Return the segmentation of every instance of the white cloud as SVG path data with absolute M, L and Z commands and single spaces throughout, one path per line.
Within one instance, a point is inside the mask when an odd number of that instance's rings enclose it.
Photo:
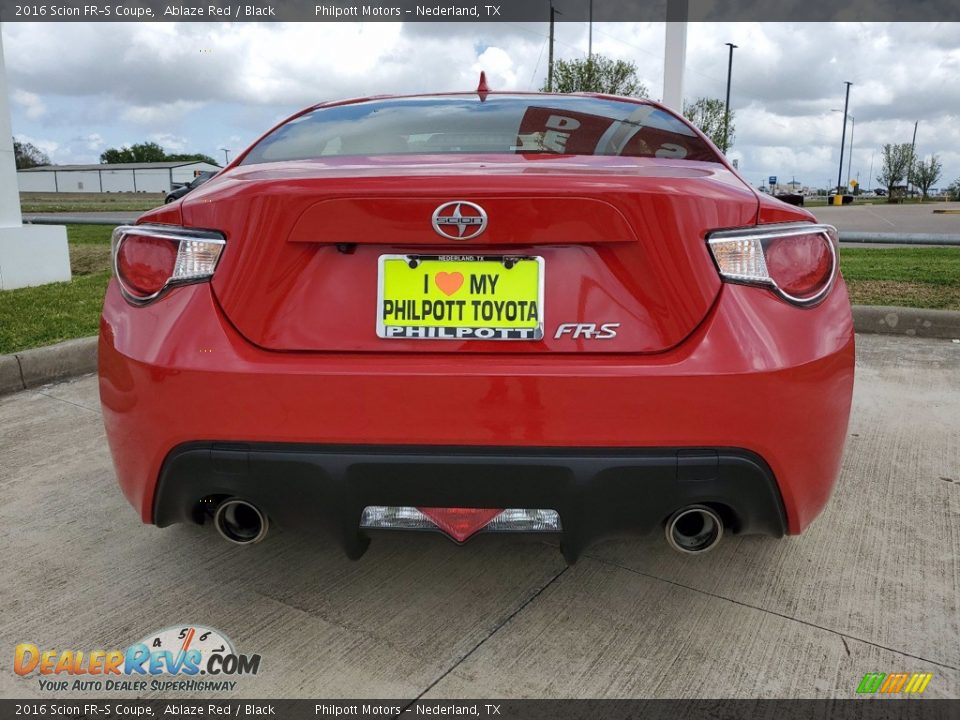
M 44 116 L 47 110 L 46 106 L 39 95 L 20 89 L 15 89 L 11 95 L 12 101 L 23 108 L 26 116 L 31 119 L 38 119 Z
M 147 136 L 148 140 L 158 144 L 162 147 L 169 153 L 178 153 L 186 151 L 189 142 L 186 138 L 166 133 L 153 133 Z
M 203 106 L 201 102 L 178 100 L 173 102 L 131 106 L 124 110 L 122 114 L 123 119 L 134 124 L 151 127 L 167 127 L 178 122 L 186 115 L 196 111 Z
M 375 23 L 160 24 L 8 23 L 2 28 L 18 129 L 39 137 L 56 137 L 64 148 L 77 133 L 98 135 L 104 146 L 119 147 L 121 138 L 165 137 L 191 150 L 220 155 L 219 146 L 238 152 L 248 141 L 294 109 L 325 100 L 367 95 L 475 89 L 481 68 L 493 90 L 536 89 L 544 82 L 547 66 L 545 23 L 466 24 L 452 23 Z M 919 155 L 941 154 L 948 182 L 960 175 L 960 25 L 947 23 L 862 24 L 858 23 L 690 23 L 685 88 L 686 98 L 725 97 L 728 42 L 735 43 L 731 102 L 736 124 L 735 149 L 745 175 L 755 184 L 768 175 L 793 176 L 812 186 L 837 175 L 842 118 L 830 108 L 843 108 L 843 80 L 851 80 L 850 113 L 856 118 L 852 171 L 868 176 L 871 157 L 884 142 L 910 142 L 914 121 L 920 120 L 916 146 Z M 664 29 L 662 23 L 611 23 L 594 25 L 593 51 L 633 62 L 654 99 L 662 95 Z M 586 23 L 557 23 L 556 58 L 583 58 L 588 48 Z M 35 47 L 69 48 L 63 53 L 36 53 Z

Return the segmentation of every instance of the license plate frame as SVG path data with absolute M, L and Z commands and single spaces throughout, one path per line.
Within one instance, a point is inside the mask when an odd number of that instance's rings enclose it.
M 544 314 L 545 263 L 543 256 L 511 255 L 449 255 L 385 254 L 378 258 L 376 333 L 378 337 L 386 339 L 519 341 L 541 341 L 544 336 Z M 447 324 L 433 325 L 424 324 L 406 325 L 385 322 L 385 282 L 386 264 L 392 261 L 403 261 L 413 270 L 427 263 L 476 263 L 478 267 L 487 264 L 496 264 L 509 271 L 521 263 L 530 263 L 536 265 L 537 281 L 535 323 L 525 327 L 512 327 L 504 325 L 474 324 L 451 325 Z M 447 272 L 440 268 L 438 272 Z

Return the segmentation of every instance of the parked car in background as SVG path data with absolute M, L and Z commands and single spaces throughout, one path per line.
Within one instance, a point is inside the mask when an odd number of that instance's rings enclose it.
M 188 183 L 176 187 L 167 194 L 164 201 L 166 205 L 183 197 L 193 190 L 202 185 L 217 174 L 213 171 L 200 171 L 196 177 Z
M 680 115 L 650 100 L 592 95 L 480 92 L 366 99 L 316 104 L 277 126 L 194 193 L 113 232 L 114 276 L 107 291 L 100 329 L 99 372 L 103 417 L 121 489 L 146 523 L 210 522 L 225 539 L 242 546 L 262 540 L 271 526 L 326 529 L 351 557 L 361 556 L 371 537 L 388 530 L 438 531 L 459 543 L 480 532 L 555 533 L 568 562 L 601 536 L 658 530 L 673 549 L 690 554 L 710 550 L 727 534 L 800 534 L 824 508 L 839 472 L 854 379 L 854 335 L 850 303 L 838 265 L 838 233 L 807 211 L 758 192 L 745 183 L 711 142 Z
M 775 195 L 776 198 L 791 205 L 800 206 L 804 206 L 804 197 L 803 193 L 791 192 L 789 193 L 780 193 Z

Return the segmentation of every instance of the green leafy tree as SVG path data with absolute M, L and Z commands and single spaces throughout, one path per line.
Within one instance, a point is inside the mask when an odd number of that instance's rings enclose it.
M 920 160 L 915 163 L 911 177 L 912 181 L 921 191 L 922 195 L 921 200 L 927 199 L 929 190 L 939 179 L 942 173 L 942 164 L 935 154 L 930 157 L 929 161 Z
M 554 74 L 553 91 L 562 93 L 591 92 L 643 98 L 648 97 L 648 89 L 638 78 L 636 64 L 626 61 L 613 59 L 595 54 L 592 58 L 575 60 L 558 60 L 554 65 Z M 547 91 L 545 84 L 541 91 Z
M 161 146 L 153 142 L 145 142 L 131 145 L 130 147 L 112 148 L 105 150 L 100 156 L 101 163 L 127 163 L 160 162 L 167 160 L 167 155 Z
M 209 164 L 218 165 L 217 161 L 213 158 L 204 154 L 196 153 L 194 154 L 167 154 L 165 159 L 169 161 L 193 161 L 211 163 Z
M 906 179 L 910 167 L 912 156 L 911 143 L 885 144 L 881 151 L 881 158 L 882 164 L 880 173 L 875 180 L 887 188 L 888 202 L 894 202 L 894 188 Z
M 948 191 L 949 196 L 951 200 L 956 201 L 960 201 L 960 177 L 949 186 Z
M 17 169 L 26 169 L 50 164 L 50 159 L 44 152 L 32 144 L 27 142 L 22 143 L 14 138 L 13 144 L 15 159 L 15 164 Z
M 718 99 L 701 97 L 691 103 L 684 103 L 683 115 L 711 139 L 715 145 L 726 153 L 732 144 L 735 132 L 734 117 L 733 110 L 729 114 L 729 125 L 725 124 L 725 103 Z

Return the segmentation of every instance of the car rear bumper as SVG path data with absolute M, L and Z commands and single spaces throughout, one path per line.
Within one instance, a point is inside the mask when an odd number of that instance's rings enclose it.
M 279 523 L 308 524 L 334 506 L 334 525 L 354 538 L 359 504 L 563 508 L 564 544 L 575 549 L 607 530 L 646 529 L 688 501 L 736 505 L 734 530 L 769 534 L 800 533 L 822 509 L 838 476 L 853 386 L 854 342 L 849 302 L 841 279 L 821 306 L 795 309 L 762 289 L 725 285 L 709 315 L 685 341 L 671 350 L 653 355 L 526 356 L 469 354 L 280 353 L 261 350 L 243 339 L 222 314 L 208 285 L 185 286 L 147 307 L 130 308 L 112 282 L 105 301 L 99 349 L 101 399 L 106 430 L 122 490 L 146 522 L 164 524 L 190 518 L 196 503 L 222 481 L 224 493 L 251 493 Z M 693 483 L 680 478 L 684 454 L 706 448 L 718 458 L 716 475 Z M 225 460 L 231 446 L 247 460 Z M 248 469 L 222 471 L 224 463 Z
M 561 548 L 569 561 L 574 561 L 585 547 L 604 535 L 650 531 L 677 509 L 696 503 L 717 507 L 726 527 L 734 532 L 782 537 L 786 531 L 786 518 L 774 477 L 762 459 L 746 451 L 731 449 L 600 449 L 329 446 L 228 443 L 193 443 L 176 448 L 165 461 L 155 497 L 154 521 L 158 526 L 205 519 L 198 500 L 205 497 L 240 497 L 253 504 L 280 526 L 314 527 L 332 531 L 350 557 L 359 557 L 367 545 L 359 525 L 364 508 L 371 506 L 450 507 L 556 509 L 562 521 Z

